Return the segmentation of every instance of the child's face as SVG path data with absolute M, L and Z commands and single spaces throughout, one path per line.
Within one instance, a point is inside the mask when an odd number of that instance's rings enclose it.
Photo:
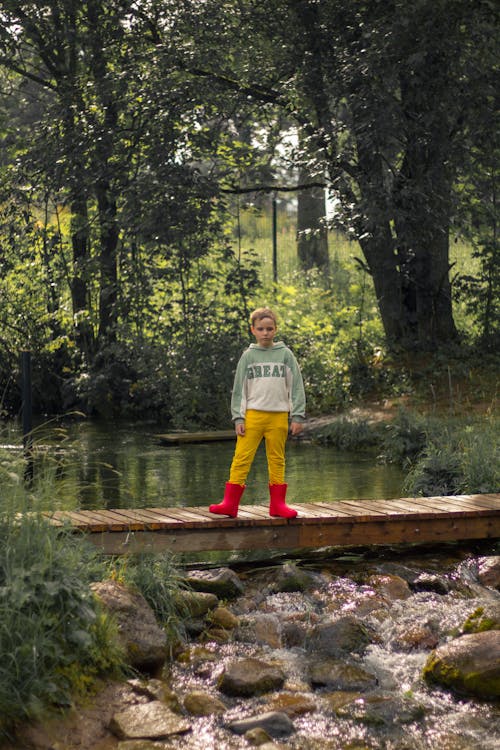
M 272 318 L 266 317 L 257 321 L 251 327 L 252 334 L 255 336 L 256 342 L 259 346 L 266 347 L 271 347 L 275 336 L 277 332 L 276 324 Z

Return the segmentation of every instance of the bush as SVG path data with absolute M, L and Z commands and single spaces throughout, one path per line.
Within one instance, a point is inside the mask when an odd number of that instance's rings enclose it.
M 76 536 L 51 526 L 37 513 L 25 513 L 21 515 L 4 514 L 0 521 L 0 731 L 5 732 L 18 720 L 38 718 L 50 707 L 68 705 L 75 693 L 84 693 L 90 690 L 100 675 L 119 672 L 122 666 L 121 654 L 117 649 L 113 624 L 99 608 L 89 586 L 90 582 L 97 579 L 104 571 L 94 551 L 90 549 Z

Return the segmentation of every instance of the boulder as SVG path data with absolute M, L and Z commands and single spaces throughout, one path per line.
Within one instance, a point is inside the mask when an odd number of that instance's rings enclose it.
M 273 590 L 279 592 L 302 592 L 308 589 L 316 581 L 313 575 L 303 570 L 293 563 L 284 563 L 277 572 L 276 580 L 273 586 Z
M 285 675 L 280 667 L 254 658 L 246 658 L 229 664 L 223 672 L 218 681 L 218 687 L 224 694 L 232 696 L 251 696 L 273 691 L 281 688 L 285 681 Z
M 280 622 L 277 616 L 273 614 L 261 613 L 240 618 L 240 624 L 235 634 L 238 641 L 268 645 L 272 648 L 281 648 L 281 627 Z
M 204 617 L 208 612 L 217 608 L 219 601 L 216 595 L 212 593 L 189 591 L 179 591 L 176 596 L 176 608 L 181 615 L 186 615 L 191 618 L 197 618 Z
M 484 698 L 500 698 L 500 630 L 491 630 L 482 632 L 465 635 L 439 647 L 431 653 L 423 670 L 424 677 L 427 681 L 437 683 L 460 693 L 469 694 Z
M 193 571 L 185 579 L 186 584 L 192 589 L 196 591 L 211 593 L 222 599 L 230 599 L 235 598 L 243 594 L 244 590 L 244 586 L 235 572 L 228 568 L 217 568 L 219 569 Z
M 92 589 L 95 595 L 117 622 L 120 642 L 125 652 L 127 661 L 131 666 L 140 671 L 150 673 L 155 673 L 161 669 L 168 656 L 168 646 L 166 632 L 158 625 L 153 611 L 140 592 L 131 589 L 113 580 L 108 580 L 92 584 Z
M 231 630 L 236 628 L 239 623 L 239 619 L 230 610 L 225 607 L 219 606 L 210 613 L 209 619 L 212 624 L 226 630 Z
M 475 609 L 469 616 L 462 626 L 462 631 L 468 634 L 482 632 L 489 630 L 500 630 L 500 602 L 496 601 L 491 601 Z
M 396 697 L 392 694 L 380 693 L 374 693 L 367 696 L 363 696 L 339 707 L 336 712 L 338 716 L 367 725 L 391 727 L 395 724 L 410 724 L 422 718 L 425 713 L 423 706 L 411 698 L 405 697 Z

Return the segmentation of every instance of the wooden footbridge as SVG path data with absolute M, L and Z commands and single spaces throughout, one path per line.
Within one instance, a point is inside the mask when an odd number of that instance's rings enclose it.
M 217 550 L 273 550 L 309 548 L 427 543 L 500 538 L 500 494 L 469 495 L 377 500 L 345 500 L 326 503 L 291 503 L 298 511 L 298 517 L 290 520 L 269 517 L 267 505 L 241 505 L 237 519 L 211 515 L 206 507 L 194 507 L 60 511 L 44 513 L 51 523 L 81 531 L 106 554 L 119 554 L 143 551 L 199 552 Z

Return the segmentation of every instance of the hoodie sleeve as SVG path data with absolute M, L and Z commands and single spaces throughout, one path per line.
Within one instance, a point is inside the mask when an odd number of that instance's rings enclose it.
M 235 425 L 244 421 L 245 417 L 247 400 L 246 395 L 246 377 L 247 361 L 246 352 L 243 352 L 238 363 L 234 378 L 231 402 L 231 409 L 232 419 Z
M 288 364 L 290 368 L 291 375 L 290 392 L 290 417 L 293 422 L 304 422 L 306 417 L 305 411 L 306 407 L 305 390 L 302 375 L 297 360 L 293 354 L 289 349 Z

